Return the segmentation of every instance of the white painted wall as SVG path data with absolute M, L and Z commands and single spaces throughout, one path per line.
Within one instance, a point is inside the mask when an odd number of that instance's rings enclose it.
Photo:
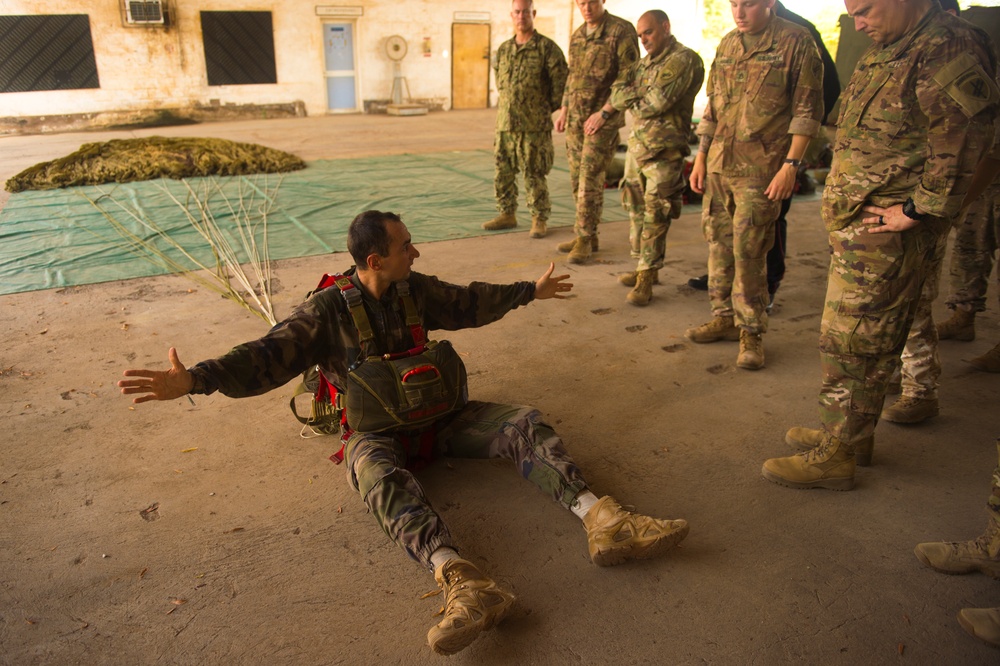
M 304 2 L 300 0 L 170 0 L 172 25 L 169 29 L 127 26 L 123 22 L 119 0 L 0 0 L 0 14 L 88 14 L 100 82 L 100 89 L 0 94 L 0 116 L 35 116 L 182 107 L 217 100 L 222 104 L 273 104 L 303 101 L 310 116 L 327 112 L 322 35 L 323 21 L 344 21 L 316 15 L 316 5 L 363 6 L 364 15 L 356 21 L 359 85 L 359 100 L 389 98 L 393 75 L 392 64 L 384 52 L 385 38 L 398 33 L 409 42 L 409 52 L 402 65 L 412 97 L 438 100 L 450 108 L 451 86 L 451 28 L 455 11 L 490 12 L 492 49 L 512 34 L 509 0 L 348 0 L 341 2 Z M 207 86 L 199 11 L 272 11 L 278 84 L 272 85 Z M 541 23 L 554 27 L 552 37 L 565 46 L 569 40 L 572 0 L 541 0 L 537 6 Z M 425 38 L 429 38 L 430 55 L 422 53 Z

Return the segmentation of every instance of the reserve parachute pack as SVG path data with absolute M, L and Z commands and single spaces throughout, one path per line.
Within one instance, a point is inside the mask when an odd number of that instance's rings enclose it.
M 291 409 L 298 420 L 316 433 L 330 435 L 340 434 L 343 442 L 354 432 L 378 433 L 415 430 L 428 425 L 461 408 L 468 402 L 467 374 L 463 361 L 448 341 L 427 341 L 407 282 L 399 281 L 395 285 L 405 312 L 406 322 L 414 341 L 414 348 L 394 354 L 373 354 L 374 333 L 363 304 L 361 294 L 350 278 L 342 275 L 324 275 L 314 293 L 335 285 L 344 297 L 360 338 L 360 356 L 349 371 L 343 388 L 337 387 L 326 378 L 317 366 L 307 370 L 291 401 Z M 308 392 L 314 394 L 309 417 L 300 416 L 295 407 L 295 397 Z M 342 461 L 342 454 L 333 456 L 336 462 Z

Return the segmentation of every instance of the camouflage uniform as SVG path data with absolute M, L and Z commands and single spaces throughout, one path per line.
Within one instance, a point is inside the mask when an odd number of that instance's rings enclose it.
M 971 312 L 985 311 L 988 286 L 1000 240 L 1000 177 L 969 208 L 966 216 L 956 225 L 956 233 L 950 268 L 952 294 L 946 302 L 950 309 L 961 309 Z
M 576 206 L 575 232 L 578 236 L 595 237 L 603 208 L 606 171 L 619 142 L 619 130 L 624 124 L 624 114 L 615 112 L 595 135 L 584 134 L 584 123 L 593 113 L 598 112 L 608 100 L 613 89 L 627 85 L 630 80 L 631 69 L 639 58 L 638 39 L 634 28 L 629 22 L 605 12 L 603 23 L 588 36 L 585 22 L 571 36 L 569 59 L 570 70 L 562 105 L 568 108 L 566 127 L 566 143 L 572 187 Z
M 999 95 L 995 83 L 996 62 L 987 35 L 973 25 L 949 15 L 934 5 L 911 32 L 889 45 L 872 45 L 860 59 L 844 96 L 834 148 L 834 160 L 823 196 L 823 217 L 830 236 L 832 254 L 820 342 L 823 383 L 820 394 L 820 416 L 826 434 L 845 444 L 849 453 L 861 441 L 870 437 L 883 405 L 886 387 L 906 341 L 929 264 L 950 219 L 957 214 L 977 163 L 991 145 Z M 903 204 L 909 198 L 930 217 L 902 233 L 870 234 L 862 221 L 864 205 L 887 207 Z
M 998 459 L 998 463 L 992 475 L 992 490 L 987 504 L 992 516 L 995 520 L 1000 521 L 1000 437 L 997 441 Z
M 551 133 L 553 128 L 551 113 L 560 108 L 568 72 L 566 61 L 562 51 L 552 40 L 536 32 L 526 44 L 518 46 L 514 37 L 500 45 L 494 67 L 499 100 L 495 140 L 495 190 L 499 213 L 513 214 L 517 208 L 517 173 L 523 171 L 529 209 L 533 217 L 546 222 L 551 210 L 546 178 L 553 164 L 554 152 Z
M 938 295 L 941 271 L 947 244 L 947 233 L 943 233 L 938 239 L 925 267 L 926 275 L 914 314 L 914 319 L 909 331 L 901 357 L 901 366 L 900 381 L 902 394 L 922 399 L 938 399 L 939 380 L 942 370 L 938 352 L 938 333 L 932 314 L 932 306 Z
M 666 237 L 672 219 L 676 219 L 681 213 L 683 191 L 686 185 L 683 175 L 684 157 L 690 154 L 689 139 L 694 100 L 704 80 L 704 66 L 701 57 L 671 36 L 663 51 L 654 58 L 645 55 L 636 67 L 633 85 L 615 90 L 610 101 L 617 111 L 629 110 L 633 114 L 634 123 L 629 139 L 622 193 L 623 206 L 630 216 L 630 244 L 632 256 L 639 259 L 637 271 L 662 268 L 665 251 Z
M 711 143 L 706 157 L 707 185 L 703 206 L 703 230 L 709 245 L 709 295 L 714 317 L 734 317 L 737 325 L 755 334 L 767 331 L 766 307 L 769 300 L 766 277 L 766 254 L 774 243 L 775 223 L 780 211 L 780 201 L 770 201 L 764 192 L 783 164 L 793 135 L 813 136 L 818 132 L 823 114 L 822 89 L 822 63 L 812 37 L 806 29 L 773 15 L 750 49 L 744 49 L 742 33 L 735 29 L 722 38 L 708 77 L 707 93 L 709 101 L 696 133 Z
M 418 451 L 408 450 L 405 442 L 418 442 L 430 436 L 436 453 L 471 458 L 508 458 L 515 462 L 521 474 L 567 508 L 586 484 L 558 437 L 535 409 L 473 401 L 428 429 L 397 435 L 356 433 L 349 440 L 345 452 L 349 479 L 385 532 L 413 558 L 431 569 L 430 554 L 440 546 L 454 547 L 450 533 L 437 513 L 431 508 L 419 483 L 405 466 Z M 192 393 L 210 394 L 217 390 L 230 397 L 255 396 L 288 383 L 312 365 L 319 365 L 329 380 L 339 386 L 360 353 L 358 334 L 342 293 L 335 287 L 316 293 L 261 339 L 237 346 L 218 359 L 201 362 L 189 368 L 195 383 Z M 488 324 L 534 299 L 534 282 L 499 285 L 476 282 L 465 288 L 443 282 L 434 277 L 413 272 L 407 281 L 424 329 L 454 330 Z M 377 301 L 363 289 L 355 275 L 380 353 L 403 352 L 413 347 L 413 340 L 395 284 Z

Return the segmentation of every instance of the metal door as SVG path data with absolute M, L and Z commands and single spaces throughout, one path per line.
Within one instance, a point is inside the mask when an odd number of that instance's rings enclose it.
M 354 23 L 325 23 L 323 27 L 325 62 L 325 74 L 326 80 L 329 112 L 350 112 L 358 110 L 356 85 L 356 74 L 354 46 Z
M 472 24 L 454 23 L 452 34 L 452 109 L 470 109 L 487 108 L 489 104 L 490 34 L 490 24 Z

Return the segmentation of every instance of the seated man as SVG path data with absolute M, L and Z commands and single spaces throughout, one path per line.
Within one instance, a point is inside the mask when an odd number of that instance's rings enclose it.
M 433 442 L 435 453 L 468 458 L 509 458 L 523 476 L 580 518 L 587 533 L 590 557 L 602 567 L 662 554 L 681 541 L 689 532 L 685 520 L 660 520 L 625 511 L 613 498 L 595 496 L 551 427 L 532 408 L 471 401 L 425 427 L 403 431 L 351 432 L 344 440 L 349 479 L 383 529 L 406 553 L 432 571 L 445 596 L 444 618 L 427 633 L 433 651 L 450 655 L 466 647 L 482 632 L 502 621 L 515 599 L 461 556 L 447 527 L 428 502 L 423 490 L 406 466 L 417 458 L 421 443 Z M 138 394 L 132 402 L 175 399 L 190 393 L 210 394 L 218 390 L 231 398 L 257 395 L 281 386 L 317 364 L 334 386 L 347 387 L 349 372 L 374 355 L 405 353 L 414 347 L 413 314 L 420 320 L 416 328 L 454 330 L 493 323 L 511 310 L 537 299 L 563 298 L 572 288 L 567 275 L 553 277 L 553 264 L 538 281 L 499 285 L 475 282 L 466 287 L 445 283 L 434 277 L 410 272 L 414 260 L 420 256 L 398 215 L 369 210 L 355 218 L 348 231 L 348 248 L 357 266 L 347 272 L 351 284 L 318 291 L 260 339 L 237 346 L 226 355 L 185 368 L 173 347 L 169 351 L 170 370 L 126 370 L 118 384 L 124 394 Z M 354 322 L 355 312 L 343 291 L 356 289 L 370 326 L 363 341 Z M 356 425 L 348 408 L 348 428 Z

